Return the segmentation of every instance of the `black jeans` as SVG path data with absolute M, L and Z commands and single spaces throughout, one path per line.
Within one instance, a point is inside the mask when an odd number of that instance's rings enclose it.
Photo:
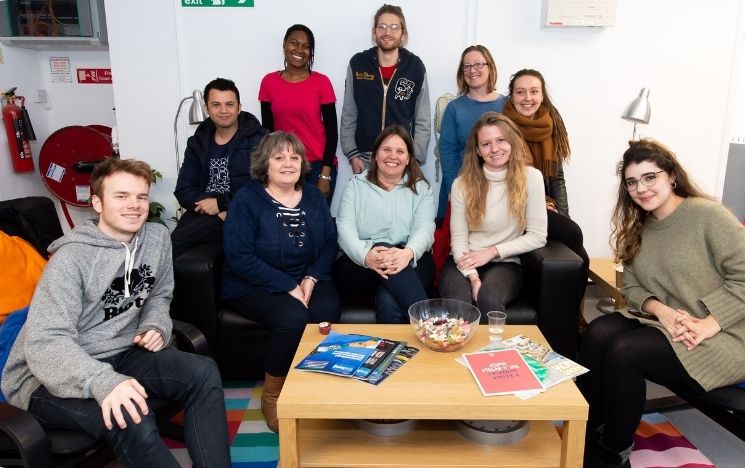
M 183 402 L 184 406 L 184 433 L 189 454 L 195 467 L 230 467 L 230 457 L 224 397 L 220 375 L 212 359 L 167 348 L 155 353 L 136 347 L 100 361 L 109 363 L 118 372 L 136 379 L 146 390 L 148 398 L 158 397 Z M 82 430 L 99 440 L 106 440 L 122 464 L 129 467 L 176 467 L 180 466 L 160 437 L 156 424 L 155 413 L 151 411 L 136 425 L 124 410 L 127 427 L 121 430 L 115 422 L 111 431 L 105 427 L 100 406 L 95 399 L 57 398 L 42 385 L 31 396 L 29 410 L 46 429 Z
M 655 327 L 643 325 L 637 319 L 629 319 L 618 312 L 598 318 L 591 322 L 582 338 L 578 362 L 591 371 L 577 378 L 577 384 L 589 404 L 588 435 L 603 425 L 602 444 L 618 453 L 631 446 L 634 434 L 642 416 L 646 400 L 646 379 L 666 387 L 673 391 L 684 391 L 703 392 L 702 387 L 690 377 L 675 354 L 663 331 Z
M 223 221 L 219 216 L 202 214 L 187 211 L 181 216 L 175 229 L 171 234 L 171 239 L 173 252 L 172 256 L 174 260 L 180 255 L 192 247 L 201 243 L 218 241 L 222 243 L 223 235 Z
M 246 317 L 258 323 L 269 330 L 266 351 L 265 371 L 273 376 L 278 377 L 286 376 L 307 323 L 318 323 L 324 321 L 337 322 L 340 316 L 340 301 L 335 287 L 332 281 L 318 281 L 314 288 L 307 309 L 300 301 L 286 293 L 271 293 L 257 289 L 248 294 L 228 301 L 231 308 Z M 247 359 L 249 356 L 241 356 L 236 359 Z

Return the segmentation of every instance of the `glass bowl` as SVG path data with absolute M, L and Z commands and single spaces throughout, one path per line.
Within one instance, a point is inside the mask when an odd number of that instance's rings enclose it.
M 449 352 L 459 349 L 469 342 L 476 333 L 481 315 L 479 309 L 469 303 L 452 299 L 430 299 L 414 303 L 408 310 L 411 325 L 415 335 L 424 345 L 433 350 L 443 352 Z

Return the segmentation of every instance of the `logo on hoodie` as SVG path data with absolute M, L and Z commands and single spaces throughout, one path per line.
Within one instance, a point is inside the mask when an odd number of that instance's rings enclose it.
M 396 93 L 393 99 L 400 100 L 406 100 L 410 99 L 414 91 L 415 83 L 408 79 L 404 78 L 400 78 L 397 82 L 395 88 Z
M 141 308 L 152 290 L 155 282 L 152 267 L 146 264 L 141 264 L 137 271 L 132 269 L 129 286 L 130 297 L 125 297 L 125 279 L 123 275 L 114 279 L 101 298 L 104 304 L 104 321 L 107 321 L 125 312 L 134 306 Z

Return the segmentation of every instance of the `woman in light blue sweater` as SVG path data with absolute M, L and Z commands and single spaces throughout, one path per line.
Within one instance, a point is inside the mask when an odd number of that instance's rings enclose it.
M 485 113 L 490 111 L 501 113 L 508 98 L 496 91 L 497 71 L 495 62 L 487 48 L 481 45 L 474 45 L 466 48 L 461 56 L 456 75 L 459 97 L 449 103 L 443 116 L 440 141 L 440 160 L 443 177 L 439 192 L 438 219 L 444 216 L 452 184 L 460 171 L 463 161 L 463 154 L 471 129 L 476 121 Z
M 384 129 L 375 141 L 370 169 L 352 177 L 344 188 L 337 216 L 338 241 L 345 254 L 335 263 L 334 276 L 338 288 L 358 296 L 376 295 L 378 323 L 408 323 L 407 309 L 414 303 L 427 298 L 425 285 L 432 283 L 433 265 L 430 251 L 434 233 L 434 203 L 432 191 L 415 158 L 412 139 L 404 127 L 395 125 Z

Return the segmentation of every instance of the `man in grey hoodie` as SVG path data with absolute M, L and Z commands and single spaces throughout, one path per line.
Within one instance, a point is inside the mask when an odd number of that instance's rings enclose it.
M 148 397 L 160 397 L 184 402 L 185 439 L 194 466 L 230 466 L 230 460 L 224 400 L 220 377 L 215 364 L 210 358 L 184 353 L 168 347 L 172 329 L 169 308 L 173 287 L 171 247 L 167 228 L 147 222 L 151 168 L 144 162 L 111 158 L 97 166 L 92 177 L 92 204 L 100 217 L 74 229 L 48 247 L 52 256 L 42 275 L 34 294 L 27 319 L 11 351 L 2 376 L 2 391 L 11 404 L 29 411 L 47 428 L 82 430 L 99 439 L 105 439 L 125 466 L 178 467 L 178 463 L 160 438 L 153 413 L 148 409 Z

